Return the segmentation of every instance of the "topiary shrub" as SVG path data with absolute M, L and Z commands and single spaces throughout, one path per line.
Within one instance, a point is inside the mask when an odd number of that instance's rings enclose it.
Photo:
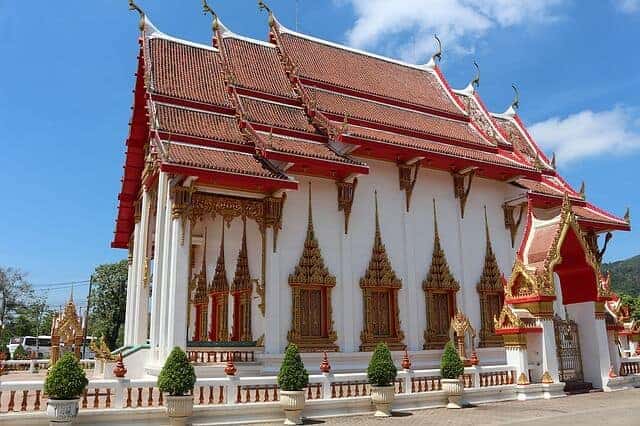
M 190 363 L 185 352 L 178 347 L 175 347 L 167 358 L 158 378 L 158 386 L 161 392 L 167 393 L 171 396 L 182 396 L 187 394 L 192 391 L 196 381 L 196 377 L 194 368 Z
M 30 359 L 29 355 L 28 354 L 22 345 L 18 345 L 14 351 L 12 360 L 26 360 Z
M 456 350 L 453 342 L 449 341 L 446 345 L 441 360 L 441 377 L 445 379 L 458 379 L 464 372 L 464 364 Z
M 302 391 L 308 384 L 308 373 L 304 366 L 297 347 L 295 344 L 289 344 L 286 349 L 285 356 L 281 365 L 277 379 L 280 389 L 286 391 Z
M 50 368 L 45 379 L 44 390 L 50 399 L 65 400 L 78 398 L 82 394 L 88 383 L 85 372 L 82 369 L 79 362 L 72 353 L 66 353 Z
M 376 386 L 390 386 L 394 381 L 397 374 L 397 369 L 393 362 L 389 348 L 385 343 L 379 343 L 374 352 L 368 366 L 367 373 L 368 379 L 370 384 Z

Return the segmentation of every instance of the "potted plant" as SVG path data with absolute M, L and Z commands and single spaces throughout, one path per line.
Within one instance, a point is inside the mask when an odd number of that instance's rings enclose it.
M 397 373 L 397 369 L 392 360 L 390 351 L 385 343 L 379 343 L 376 348 L 368 365 L 367 374 L 371 389 L 370 393 L 372 401 L 376 408 L 375 417 L 389 417 L 391 414 L 391 405 L 394 399 L 395 388 L 394 383 Z
M 280 389 L 280 403 L 285 412 L 285 419 L 284 424 L 291 425 L 297 425 L 302 424 L 301 417 L 301 413 L 304 408 L 305 402 L 305 394 L 304 390 L 308 384 L 308 373 L 305 367 L 295 344 L 289 344 L 286 350 L 285 355 L 277 379 L 278 385 Z
M 88 384 L 86 376 L 78 361 L 72 353 L 66 353 L 50 368 L 47 374 L 44 385 L 44 392 L 48 395 L 47 408 L 47 415 L 50 419 L 50 424 L 70 425 L 78 412 L 79 399 Z
M 464 365 L 457 352 L 453 344 L 450 340 L 446 345 L 441 360 L 441 379 L 442 389 L 446 392 L 448 400 L 447 408 L 457 409 L 461 408 L 462 401 L 463 385 L 462 376 L 464 372 Z
M 14 351 L 12 359 L 15 360 L 29 360 L 30 358 L 28 354 L 22 345 L 18 345 Z
M 166 399 L 166 403 L 167 413 L 170 419 L 170 424 L 174 426 L 180 426 L 185 425 L 188 418 L 192 415 L 193 409 L 193 395 L 189 393 L 193 390 L 196 380 L 195 372 L 193 367 L 190 363 L 185 352 L 178 347 L 175 347 L 167 358 L 158 378 L 158 386 L 161 392 L 167 394 Z

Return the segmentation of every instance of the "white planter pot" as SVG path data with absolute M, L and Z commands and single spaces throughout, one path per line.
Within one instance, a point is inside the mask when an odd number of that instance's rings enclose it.
M 193 414 L 193 396 L 188 395 L 186 396 L 166 396 L 165 398 L 168 418 L 170 418 L 170 424 L 173 426 L 181 426 L 186 425 L 187 420 Z
M 303 424 L 301 417 L 302 410 L 304 409 L 305 403 L 305 391 L 286 391 L 282 390 L 280 393 L 280 404 L 284 410 L 285 414 L 285 419 L 284 424 L 289 425 L 299 425 Z
M 447 408 L 454 409 L 461 409 L 463 404 L 462 400 L 462 396 L 464 387 L 461 379 L 441 379 L 442 390 L 446 393 L 448 400 Z
M 71 425 L 78 413 L 79 405 L 79 399 L 62 400 L 50 399 L 47 402 L 47 408 L 46 412 L 49 419 L 50 425 Z
M 391 416 L 391 406 L 394 400 L 395 390 L 395 386 L 392 385 L 388 386 L 373 386 L 372 384 L 370 394 L 372 402 L 376 408 L 375 417 L 387 417 Z

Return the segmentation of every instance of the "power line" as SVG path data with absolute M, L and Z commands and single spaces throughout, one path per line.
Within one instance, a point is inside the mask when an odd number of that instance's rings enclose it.
M 88 284 L 90 280 L 86 280 L 70 281 L 66 282 L 48 283 L 34 284 L 31 286 L 36 287 L 46 287 L 65 286 L 77 284 L 82 284 L 86 283 Z

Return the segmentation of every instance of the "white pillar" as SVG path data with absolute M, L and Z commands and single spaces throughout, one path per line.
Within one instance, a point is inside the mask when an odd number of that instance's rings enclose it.
M 523 372 L 527 378 L 529 378 L 528 365 L 528 355 L 526 347 L 508 347 L 505 349 L 506 353 L 506 361 L 507 365 L 516 369 L 516 374 L 514 380 L 516 382 Z
M 419 283 L 417 282 L 415 266 L 415 255 L 414 232 L 411 225 L 411 217 L 402 205 L 404 211 L 402 216 L 403 220 L 404 252 L 406 276 L 406 280 L 403 284 L 404 302 L 399 308 L 402 322 L 401 327 L 405 333 L 405 342 L 409 350 L 418 350 L 422 349 L 422 334 L 419 329 L 418 320 L 419 305 L 418 301 L 420 297 L 418 293 Z
M 134 344 L 136 324 L 137 317 L 135 312 L 137 291 L 136 291 L 138 280 L 138 267 L 141 261 L 139 256 L 140 236 L 140 222 L 137 220 L 134 227 L 133 234 L 132 262 L 128 276 L 127 295 L 127 304 L 129 315 L 125 320 L 125 333 L 128 338 L 125 344 L 133 345 Z
M 133 344 L 138 345 L 146 343 L 147 337 L 148 305 L 148 288 L 145 284 L 145 269 L 147 265 L 148 250 L 147 250 L 149 235 L 148 237 L 150 214 L 149 192 L 145 186 L 142 195 L 141 218 L 139 226 L 138 263 L 136 271 L 135 302 L 135 327 L 133 330 Z M 151 272 L 147 270 L 147 275 Z
M 166 332 L 167 338 L 161 355 L 163 359 L 168 356 L 173 347 L 179 347 L 185 350 L 187 341 L 187 319 L 189 276 L 190 232 L 190 222 L 185 218 L 179 216 L 172 219 L 170 268 L 169 273 L 169 282 L 167 296 L 168 301 L 167 324 Z
M 265 353 L 270 354 L 277 354 L 282 352 L 280 335 L 281 331 L 280 310 L 280 290 L 279 267 L 279 253 L 273 251 L 273 243 L 274 235 L 273 228 L 268 228 L 265 230 L 266 244 L 266 251 L 265 255 L 266 263 L 266 272 L 265 295 L 266 300 L 265 319 L 267 326 L 265 329 Z
M 159 321 L 158 338 L 158 347 L 156 355 L 156 361 L 163 362 L 163 349 L 167 343 L 167 330 L 168 326 L 167 317 L 169 307 L 172 302 L 169 298 L 168 292 L 170 268 L 170 258 L 172 247 L 172 222 L 171 215 L 173 204 L 170 193 L 171 181 L 167 180 L 165 197 L 164 222 L 163 220 L 164 233 L 163 237 L 164 245 L 162 252 L 162 262 L 160 285 Z
M 165 220 L 168 180 L 166 172 L 161 172 L 158 179 L 157 207 L 156 209 L 155 242 L 154 269 L 152 288 L 152 296 L 151 307 L 152 311 L 150 329 L 150 345 L 153 353 L 156 353 L 159 343 L 159 337 L 161 328 L 160 321 L 160 315 L 162 291 L 163 263 L 163 255 L 166 244 L 165 239 Z
M 468 316 L 468 314 L 465 309 L 465 289 L 466 285 L 465 272 L 464 244 L 463 233 L 463 220 L 461 214 L 462 210 L 459 202 L 456 202 L 457 208 L 457 218 L 456 216 L 457 226 L 458 252 L 459 259 L 460 275 L 458 278 L 460 288 L 456 295 L 456 308 L 462 311 Z
M 569 317 L 578 324 L 578 328 L 582 361 L 584 380 L 593 384 L 594 388 L 602 388 L 608 379 L 608 373 L 610 366 L 610 362 L 605 322 L 604 319 L 596 319 L 594 311 L 595 307 L 593 302 L 585 302 L 567 305 Z
M 354 309 L 354 304 L 360 290 L 357 282 L 354 281 L 352 266 L 352 256 L 351 233 L 344 234 L 344 223 L 339 221 L 340 231 L 340 245 L 341 279 L 338 284 L 341 294 L 335 294 L 332 300 L 339 300 L 339 309 L 333 312 L 340 312 L 342 317 L 341 326 L 342 341 L 343 343 L 341 350 L 344 352 L 355 352 L 358 344 L 356 341 L 357 331 L 355 327 L 356 321 L 357 309 Z
M 543 365 L 542 372 L 548 372 L 555 382 L 559 382 L 559 375 L 555 336 L 555 331 L 553 321 L 551 318 L 541 318 L 539 323 L 542 328 L 542 363 Z
M 133 246 L 130 251 L 132 251 L 130 259 L 128 261 L 128 275 L 127 282 L 126 305 L 125 319 L 124 332 L 124 345 L 128 346 L 132 344 L 132 334 L 131 330 L 133 321 L 133 307 L 132 309 L 133 296 L 132 296 L 134 284 L 133 252 Z
M 621 358 L 618 346 L 616 340 L 616 332 L 612 330 L 607 332 L 608 346 L 611 363 L 613 370 L 616 374 L 619 372 L 621 362 Z

